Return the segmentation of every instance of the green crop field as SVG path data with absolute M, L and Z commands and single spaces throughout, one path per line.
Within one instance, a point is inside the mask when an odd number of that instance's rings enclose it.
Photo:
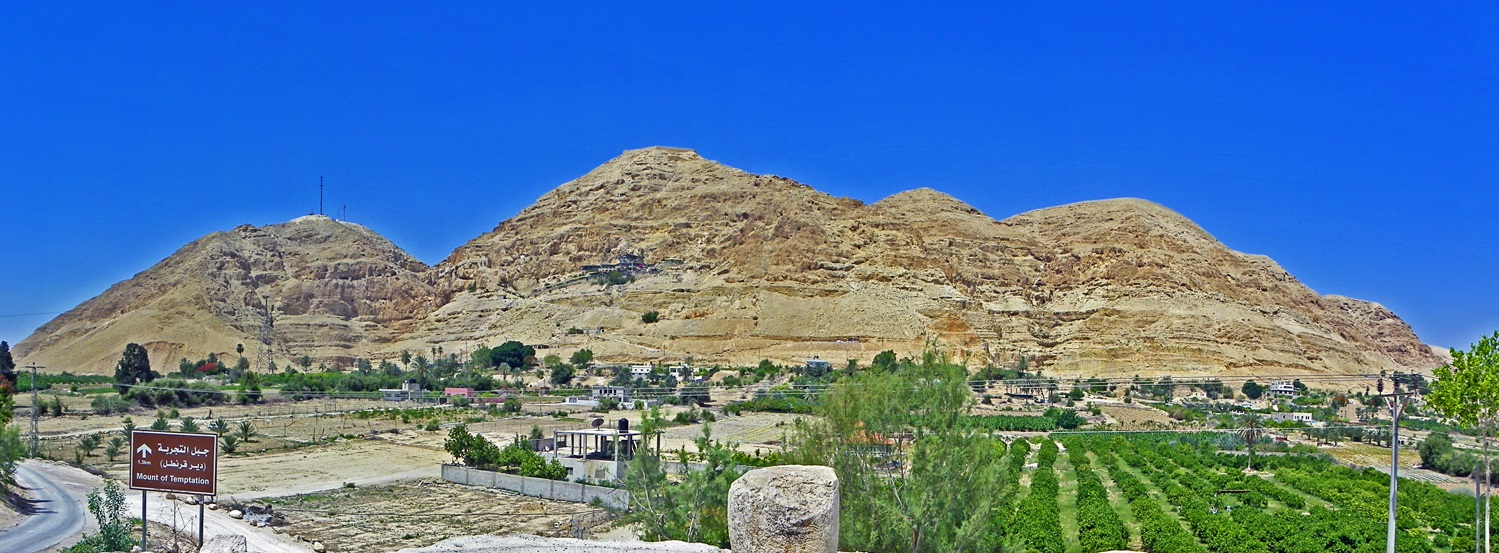
M 1057 435 L 1035 444 L 1017 440 L 1007 451 L 1010 480 L 997 494 L 1005 500 L 994 515 L 1012 544 L 1043 553 L 1094 553 L 1122 548 L 1162 553 L 1205 552 L 1248 553 L 1380 552 L 1385 550 L 1389 476 L 1376 470 L 1353 470 L 1320 455 L 1256 456 L 1254 472 L 1245 472 L 1246 456 L 1217 452 L 1217 434 L 1142 434 L 1100 433 Z M 1396 552 L 1470 552 L 1475 541 L 1473 497 L 1454 494 L 1423 481 L 1400 481 Z

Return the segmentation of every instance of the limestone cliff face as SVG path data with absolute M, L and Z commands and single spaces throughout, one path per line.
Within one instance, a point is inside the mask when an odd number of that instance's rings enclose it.
M 926 188 L 898 194 L 872 204 L 830 196 L 788 179 L 747 173 L 705 159 L 690 150 L 650 148 L 630 151 L 550 193 L 429 269 L 364 228 L 315 217 L 259 229 L 245 227 L 201 239 L 156 266 L 58 318 L 16 348 L 18 353 L 63 366 L 107 368 L 127 341 L 149 343 L 170 360 L 257 342 L 261 294 L 269 293 L 277 305 L 277 349 L 328 360 L 441 346 L 450 353 L 511 339 L 552 346 L 560 354 L 586 346 L 604 359 L 752 363 L 764 357 L 790 363 L 815 355 L 841 363 L 893 348 L 905 356 L 932 347 L 969 364 L 1010 363 L 1023 356 L 1058 376 L 1105 374 L 1363 373 L 1383 369 L 1431 369 L 1442 362 L 1397 316 L 1375 304 L 1312 292 L 1268 258 L 1233 252 L 1189 220 L 1161 206 L 1131 199 L 1090 202 L 1033 211 L 1000 222 L 947 195 Z M 660 312 L 659 323 L 641 322 L 647 311 Z
M 127 342 L 145 344 L 157 370 L 171 370 L 179 358 L 199 359 L 211 352 L 226 355 L 243 343 L 248 357 L 254 360 L 267 296 L 275 312 L 274 352 L 283 366 L 291 356 L 307 355 L 326 360 L 364 356 L 367 350 L 378 349 L 408 327 L 413 318 L 430 310 L 435 298 L 424 278 L 428 267 L 366 227 L 310 215 L 284 224 L 257 228 L 248 225 L 209 235 L 190 243 L 156 265 L 49 322 L 16 347 L 17 356 L 60 370 L 102 372 L 110 369 Z

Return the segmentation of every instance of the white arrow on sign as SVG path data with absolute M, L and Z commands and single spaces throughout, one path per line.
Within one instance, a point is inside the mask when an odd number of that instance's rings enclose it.
M 154 451 L 147 445 L 143 444 L 135 450 L 143 457 L 147 456 Z

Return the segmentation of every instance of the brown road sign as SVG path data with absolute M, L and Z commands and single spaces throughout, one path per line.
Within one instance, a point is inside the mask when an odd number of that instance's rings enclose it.
M 218 452 L 217 435 L 134 430 L 131 439 L 130 489 L 206 495 L 216 495 L 216 463 Z

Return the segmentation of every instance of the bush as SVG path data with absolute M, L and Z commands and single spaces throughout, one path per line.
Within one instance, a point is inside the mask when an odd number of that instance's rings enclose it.
M 196 381 L 191 382 L 178 379 L 157 379 L 148 386 L 138 386 L 128 391 L 128 397 L 144 407 L 167 406 L 174 407 L 193 407 L 203 405 L 216 405 L 224 403 L 229 399 L 227 394 L 217 390 L 207 383 Z
M 93 491 L 88 494 L 88 510 L 95 515 L 100 533 L 86 536 L 69 551 L 128 551 L 138 543 L 133 539 L 129 523 L 123 519 L 124 511 L 123 507 L 124 499 L 117 483 L 106 479 L 102 487 Z
M 97 395 L 91 401 L 91 406 L 95 413 L 101 415 L 107 415 L 117 413 L 123 413 L 127 412 L 133 404 L 129 399 L 115 395 Z
M 753 399 L 743 402 L 730 403 L 724 407 L 725 412 L 737 415 L 745 411 L 749 411 L 806 414 L 812 413 L 814 409 L 814 403 L 800 397 L 777 394 L 753 398 Z
M 659 320 L 659 312 L 653 310 L 648 312 L 644 313 L 641 318 L 642 322 L 648 324 L 653 324 Z
M 451 430 L 443 448 L 466 465 L 484 470 L 491 470 L 531 477 L 561 480 L 566 478 L 566 469 L 556 459 L 549 462 L 530 449 L 529 445 L 518 440 L 503 448 L 499 448 L 481 436 L 475 435 L 468 432 L 465 425 L 458 425 Z

